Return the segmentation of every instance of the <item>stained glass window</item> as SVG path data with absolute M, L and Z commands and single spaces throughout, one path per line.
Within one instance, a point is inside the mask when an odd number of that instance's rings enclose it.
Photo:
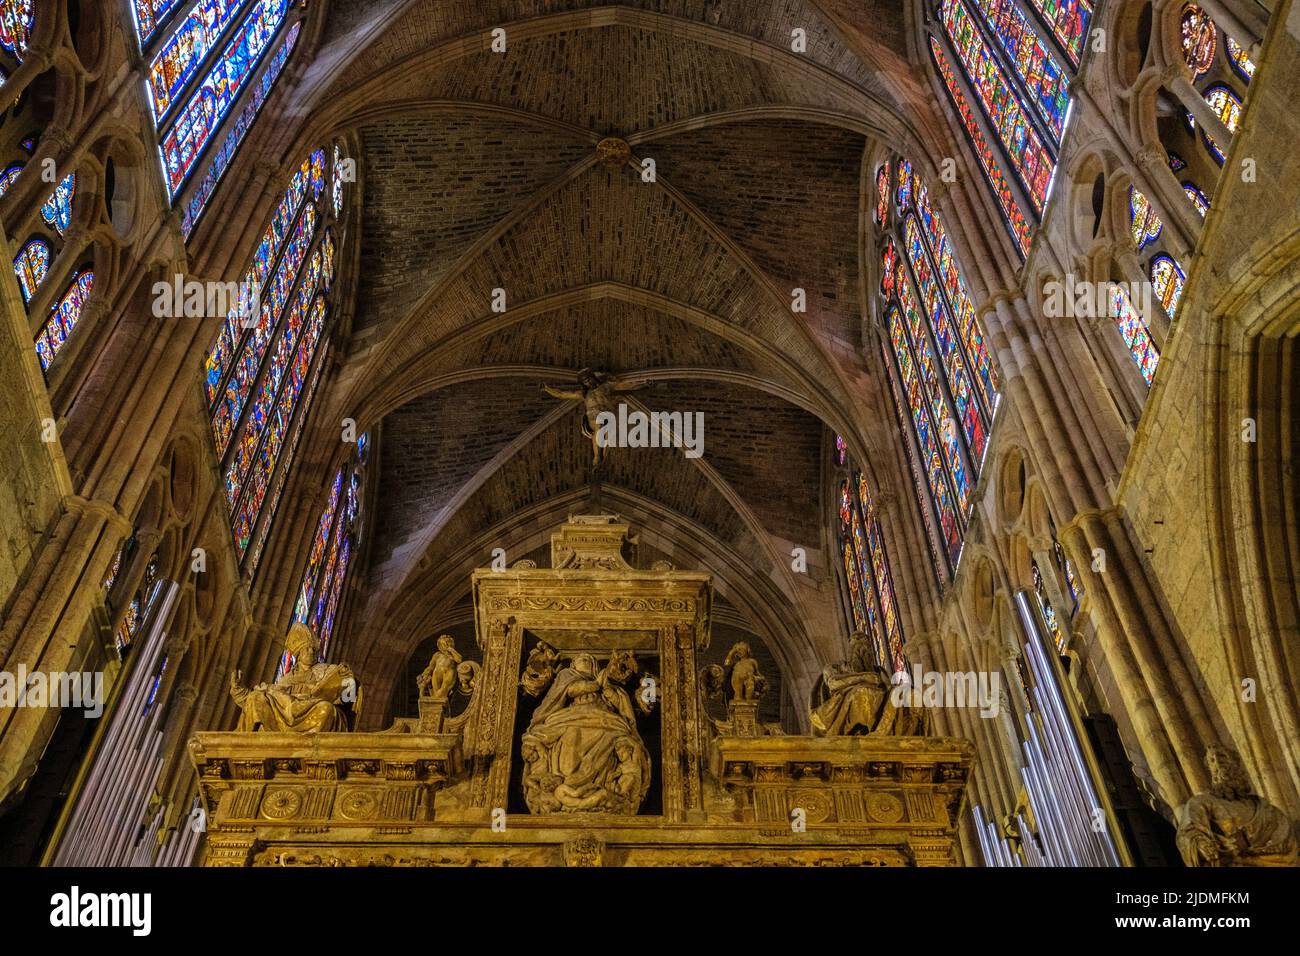
M 984 136 L 949 62 L 935 38 L 930 37 L 931 51 L 938 69 L 991 189 L 1001 208 L 1007 226 L 1022 258 L 1026 257 L 1032 238 L 1032 228 L 1015 197 L 998 161 Z
M 244 489 L 242 501 L 235 513 L 234 536 L 241 561 L 247 552 L 257 520 L 266 498 L 272 476 L 279 463 L 289 425 L 296 410 L 301 389 L 314 358 L 323 328 L 326 310 L 324 300 L 318 298 L 296 352 L 286 381 L 268 422 L 250 423 L 249 428 L 259 428 L 262 434 L 261 446 Z
M 189 198 L 182 208 L 181 228 L 183 236 L 188 240 L 221 180 L 233 161 L 243 140 L 255 121 L 289 58 L 300 34 L 301 23 L 295 23 L 274 55 L 262 79 L 251 93 L 249 99 L 221 145 L 215 153 L 202 178 L 198 180 Z
M 892 238 L 885 241 L 882 256 L 881 293 L 887 298 L 892 296 L 897 283 L 900 266 L 900 261 Z
M 1078 578 L 1072 563 L 1066 555 L 1064 549 L 1057 538 L 1055 527 L 1049 518 L 1049 522 L 1053 543 L 1053 550 L 1059 564 L 1063 571 L 1070 597 L 1073 605 L 1070 612 L 1071 616 L 1078 610 L 1084 591 L 1082 584 Z
M 28 49 L 33 21 L 33 0 L 0 0 L 0 45 L 21 61 Z
M 899 234 L 886 237 L 882 264 L 888 281 L 882 282 L 886 360 L 901 426 L 910 437 L 908 459 L 939 578 L 956 569 L 961 553 L 966 522 L 973 505 L 973 490 L 989 444 L 989 430 L 999 402 L 998 379 L 976 313 L 957 265 L 955 249 L 940 215 L 931 203 L 929 189 L 908 160 L 898 159 L 900 204 Z M 901 246 L 905 262 L 897 262 L 896 242 Z
M 74 274 L 68 289 L 53 310 L 36 339 L 35 346 L 43 371 L 48 369 L 74 329 L 80 318 L 93 289 L 94 281 L 94 271 L 87 270 Z
M 906 158 L 898 161 L 899 178 L 897 202 L 900 212 L 907 210 L 911 202 L 912 186 L 915 177 L 912 165 Z
M 142 597 L 138 594 L 131 600 L 115 633 L 115 643 L 118 651 L 121 655 L 132 642 L 136 635 L 142 620 Z
M 835 458 L 836 464 L 841 466 L 845 464 L 847 459 L 847 444 L 843 436 L 837 435 L 835 439 Z
M 876 180 L 877 199 L 876 220 L 877 224 L 881 225 L 885 224 L 888 215 L 890 191 L 890 168 L 888 162 L 880 167 L 877 173 Z
M 937 358 L 926 331 L 926 327 L 908 279 L 905 275 L 896 293 L 905 319 L 903 336 L 910 348 L 910 362 L 900 361 L 900 367 L 909 366 L 903 375 L 910 401 L 919 397 L 926 407 L 959 505 L 964 513 L 968 513 L 974 483 L 969 473 L 959 434 L 960 430 L 944 394 Z M 918 385 L 914 394 L 909 377 Z
M 244 276 L 245 287 L 258 290 L 262 289 L 278 257 L 285 239 L 296 220 L 303 201 L 307 195 L 311 166 L 311 157 L 303 161 L 295 173 L 268 226 L 254 255 L 252 264 Z M 206 362 L 205 386 L 209 403 L 214 403 L 232 363 L 237 347 L 245 333 L 243 318 L 237 310 L 227 316 L 217 342 Z M 258 342 L 260 336 L 269 334 L 269 325 L 260 322 L 249 335 L 249 341 Z M 217 438 L 224 445 L 225 438 L 219 428 Z
M 20 164 L 15 164 L 6 168 L 0 175 L 0 196 L 4 195 L 21 173 L 24 167 Z
M 154 119 L 157 123 L 170 109 L 175 99 L 195 75 L 224 32 L 243 11 L 249 0 L 200 0 L 158 52 L 149 67 L 147 77 Z
M 104 576 L 104 594 L 108 594 L 113 588 L 113 584 L 117 579 L 117 575 L 122 569 L 122 558 L 135 548 L 135 536 L 133 535 L 126 540 L 113 556 L 113 563 L 108 565 L 108 572 Z
M 1053 177 L 1055 161 L 1047 146 L 1028 120 L 1020 99 L 961 0 L 942 0 L 940 18 L 976 97 L 1026 190 L 1035 212 L 1041 215 Z
M 938 284 L 931 270 L 919 228 L 910 214 L 904 221 L 905 248 L 924 305 L 930 333 L 941 364 L 971 460 L 976 466 L 982 462 L 988 438 L 985 422 L 967 371 L 962 348 Z M 914 340 L 919 341 L 927 334 L 919 315 L 909 314 Z M 902 289 L 899 296 L 906 310 L 912 307 L 910 290 Z
M 1226 45 L 1229 61 L 1233 68 L 1248 84 L 1255 74 L 1255 65 L 1248 55 L 1246 50 L 1231 37 L 1226 37 Z
M 1080 63 L 1093 11 L 1093 0 L 1031 0 L 1033 7 L 1050 29 L 1069 57 L 1073 66 L 1077 67 Z
M 944 459 L 939 450 L 939 441 L 923 391 L 920 377 L 914 365 L 901 313 L 897 306 L 891 304 L 886 310 L 886 324 L 893 362 L 900 384 L 904 412 L 907 417 L 917 444 L 921 467 L 926 480 L 929 502 L 934 508 L 950 565 L 955 567 L 962 549 L 963 531 L 947 476 Z
M 1171 319 L 1175 317 L 1186 276 L 1180 265 L 1170 257 L 1164 254 L 1153 257 L 1150 266 L 1151 278 L 1155 292 L 1166 312 Z
M 143 713 L 147 715 L 151 710 L 156 700 L 158 692 L 161 687 L 169 661 L 169 656 L 165 656 L 162 661 L 157 672 L 151 682 L 143 710 Z
M 20 251 L 14 261 L 14 268 L 25 303 L 30 301 L 47 276 L 51 258 L 51 247 L 43 240 L 35 239 L 28 242 Z
M 312 541 L 308 562 L 294 612 L 295 621 L 308 625 L 320 639 L 323 657 L 332 635 L 352 554 L 359 542 L 362 498 L 369 439 L 364 433 L 358 440 L 356 452 L 351 462 L 338 470 Z
M 20 141 L 20 148 L 29 155 L 34 154 L 35 145 L 36 141 L 34 137 L 29 136 Z
M 302 424 L 319 378 L 319 357 L 328 311 L 326 298 L 336 260 L 333 235 L 319 227 L 324 217 L 326 162 L 324 150 L 317 150 L 303 161 L 291 177 L 245 273 L 245 285 L 257 289 L 257 314 L 245 317 L 237 310 L 228 314 L 205 364 L 205 391 L 211 404 L 213 437 L 222 470 L 238 553 L 250 574 L 255 567 L 301 433 Z
M 255 70 L 288 12 L 288 0 L 259 0 L 223 49 L 216 62 L 176 115 L 169 132 L 162 138 L 160 149 L 169 190 L 173 200 L 234 102 Z
M 890 671 L 906 670 L 906 662 L 902 650 L 902 635 L 898 620 L 894 590 L 877 514 L 865 475 L 859 472 L 840 485 L 839 520 L 843 564 L 854 628 L 866 634 L 872 641 L 877 662 Z
M 869 626 L 864 601 L 864 595 L 859 574 L 857 557 L 850 539 L 846 535 L 843 544 L 842 557 L 850 599 L 850 606 L 855 629 L 867 631 Z M 847 500 L 848 493 L 846 482 L 843 492 Z
M 146 567 L 141 586 L 128 605 L 115 633 L 115 641 L 119 656 L 124 656 L 127 649 L 138 635 L 159 591 L 159 559 L 155 553 L 150 559 Z
M 1167 152 L 1169 169 L 1176 173 L 1186 168 L 1186 163 L 1180 155 L 1171 150 Z
M 289 300 L 291 291 L 314 236 L 317 216 L 315 206 L 308 205 L 304 209 L 269 287 L 261 287 L 259 320 L 245 340 L 242 351 L 227 382 L 223 399 L 218 405 L 213 420 L 213 430 L 219 454 L 224 456 L 271 343 L 274 332 Z
M 334 211 L 336 218 L 342 215 L 345 186 L 344 169 L 345 159 L 343 155 L 341 145 L 336 142 L 333 149 L 332 172 L 332 195 Z
M 1006 61 L 1014 71 L 1036 112 L 1050 131 L 1056 143 L 1060 144 L 1069 104 L 1068 90 L 1069 74 L 1041 40 L 1016 0 L 973 0 L 975 8 L 999 47 Z
M 306 323 L 310 317 L 313 303 L 320 284 L 320 254 L 318 251 L 306 280 L 302 283 L 274 349 L 270 353 L 260 385 L 249 409 L 248 420 L 240 442 L 233 445 L 233 455 L 226 474 L 227 497 L 232 507 L 240 495 L 255 457 L 264 427 L 274 407 Z
M 72 205 L 76 189 L 75 174 L 70 173 L 56 186 L 54 191 L 41 208 L 42 219 L 62 236 L 72 223 Z
M 1192 183 L 1184 181 L 1182 185 L 1185 192 L 1195 207 L 1202 217 L 1207 215 L 1209 207 L 1209 201 L 1202 191 Z
M 1218 85 L 1210 87 L 1203 96 L 1218 115 L 1230 132 L 1235 133 L 1240 122 L 1242 106 L 1240 98 L 1226 86 Z M 1205 143 L 1218 163 L 1222 164 L 1226 158 L 1221 145 L 1217 143 L 1202 130 L 1202 136 Z
M 973 370 L 987 420 L 991 421 L 999 399 L 996 372 L 986 347 L 984 335 L 965 285 L 959 273 L 953 248 L 938 212 L 932 208 L 927 188 L 917 180 L 917 211 L 923 226 L 929 252 L 958 325 L 968 363 Z
M 1159 359 L 1159 354 L 1142 317 L 1135 307 L 1126 291 L 1119 285 L 1111 284 L 1109 296 L 1110 315 L 1115 319 L 1124 342 L 1137 365 L 1142 376 L 1148 386 L 1152 384 Z
M 1064 637 L 1055 613 L 1047 594 L 1042 574 L 1035 560 L 1031 565 L 1034 589 L 1047 627 L 1052 636 L 1058 650 L 1064 652 L 1066 646 Z
M 857 480 L 858 501 L 866 531 L 866 540 L 885 643 L 890 655 L 889 661 L 881 660 L 881 664 L 896 672 L 905 670 L 906 662 L 903 652 L 902 632 L 899 623 L 891 574 L 879 522 L 865 474 L 859 473 Z
M 1182 10 L 1180 23 L 1182 55 L 1195 78 L 1203 75 L 1212 67 L 1217 49 L 1217 30 L 1210 16 L 1200 7 L 1193 3 L 1186 3 Z
M 1154 210 L 1146 196 L 1134 187 L 1130 185 L 1129 196 L 1131 235 L 1139 252 L 1158 238 L 1162 230 L 1162 222 Z
M 151 39 L 158 27 L 182 0 L 133 0 L 132 5 L 135 18 L 136 31 L 142 47 Z
M 302 434 L 307 413 L 313 406 L 314 395 L 322 377 L 322 370 L 324 363 L 317 363 L 304 398 L 300 399 L 302 411 L 298 414 L 284 460 L 287 464 L 279 470 L 272 493 L 264 507 L 265 518 L 261 521 L 256 540 L 246 559 L 246 567 L 250 577 L 255 574 L 263 548 L 273 522 L 284 487 L 288 470 L 288 464 L 295 460 L 297 447 Z

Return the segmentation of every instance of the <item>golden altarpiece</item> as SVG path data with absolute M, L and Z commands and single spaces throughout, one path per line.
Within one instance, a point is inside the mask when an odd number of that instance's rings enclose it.
M 470 660 L 445 636 L 420 680 L 419 718 L 400 718 L 386 732 L 348 733 L 305 688 L 327 688 L 327 704 L 345 710 L 351 673 L 338 665 L 307 664 L 294 688 L 235 689 L 245 713 L 239 731 L 199 733 L 189 743 L 208 819 L 206 865 L 951 865 L 957 863 L 956 828 L 974 752 L 968 741 L 920 735 L 922 720 L 893 712 L 886 727 L 878 712 L 888 707 L 888 681 L 843 664 L 833 705 L 873 723 L 848 736 L 790 736 L 756 718 L 765 682 L 746 644 L 733 646 L 725 664 L 700 666 L 697 655 L 710 641 L 711 578 L 705 573 L 675 570 L 662 561 L 646 571 L 632 567 L 630 527 L 612 515 L 572 517 L 552 538 L 551 569 L 522 562 L 504 571 L 481 569 L 472 575 L 479 660 Z

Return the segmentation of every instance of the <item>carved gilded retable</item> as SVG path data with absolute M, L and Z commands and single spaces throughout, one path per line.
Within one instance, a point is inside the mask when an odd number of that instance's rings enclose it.
M 444 721 L 441 701 L 382 733 L 199 733 L 189 743 L 208 820 L 204 863 L 209 866 L 562 865 L 954 865 L 957 861 L 956 830 L 974 754 L 970 742 L 951 738 L 882 736 L 818 737 L 771 735 L 735 709 L 726 728 L 748 736 L 718 735 L 700 679 L 695 654 L 710 641 L 710 576 L 663 567 L 639 571 L 627 559 L 634 548 L 628 526 L 610 515 L 571 518 L 552 539 L 552 568 L 525 566 L 473 573 L 477 639 L 482 656 L 468 705 Z M 647 714 L 630 720 L 651 743 L 655 785 L 637 813 L 605 813 L 604 806 L 635 806 L 635 801 L 559 805 L 522 802 L 520 738 L 529 707 L 542 714 L 532 678 L 521 688 L 526 658 L 539 644 L 558 669 L 635 655 L 638 676 L 625 687 Z M 575 703 L 598 707 L 578 695 L 589 670 L 552 680 L 558 690 L 575 680 Z M 586 730 L 569 740 L 590 740 Z

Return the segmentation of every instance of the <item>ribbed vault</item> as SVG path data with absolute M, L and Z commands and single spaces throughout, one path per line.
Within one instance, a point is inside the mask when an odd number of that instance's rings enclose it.
M 682 567 L 708 569 L 730 607 L 730 628 L 746 630 L 771 648 L 792 699 L 806 699 L 822 663 L 839 655 L 843 627 L 830 538 L 832 436 L 842 434 L 881 492 L 901 586 L 927 576 L 907 567 L 915 553 L 895 422 L 872 350 L 865 310 L 872 270 L 863 267 L 873 157 L 886 145 L 921 155 L 934 108 L 905 64 L 906 5 L 880 10 L 880 42 L 844 34 L 817 5 L 803 0 L 421 3 L 396 0 L 356 6 L 333 3 L 319 32 L 320 51 L 292 93 L 295 117 L 276 134 L 284 157 L 343 134 L 359 149 L 361 243 L 353 258 L 351 337 L 325 402 L 325 423 L 350 418 L 377 436 L 371 481 L 378 484 L 361 582 L 344 626 L 347 651 L 373 689 L 368 719 L 379 721 L 411 654 L 435 630 L 465 618 L 469 573 L 502 547 L 512 561 L 544 550 L 554 527 L 578 511 L 617 511 L 638 526 L 646 546 Z M 581 368 L 597 368 L 642 384 L 627 400 L 636 408 L 704 414 L 704 456 L 693 460 L 667 449 L 616 449 L 595 469 L 577 405 L 543 395 L 542 383 L 568 386 Z M 324 426 L 306 439 L 306 461 L 337 460 L 337 436 Z M 603 162 L 595 144 L 611 135 L 628 141 L 632 156 L 623 164 Z M 490 30 L 503 27 L 509 55 L 492 51 Z M 807 50 L 790 49 L 794 30 L 806 33 Z M 795 548 L 807 556 L 807 571 L 791 567 Z

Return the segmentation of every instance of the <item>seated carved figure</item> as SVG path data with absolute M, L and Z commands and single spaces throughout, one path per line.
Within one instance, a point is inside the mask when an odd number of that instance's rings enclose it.
M 286 648 L 295 659 L 289 671 L 278 676 L 273 684 L 260 683 L 250 690 L 240 683 L 240 671 L 231 674 L 231 695 L 242 710 L 236 730 L 305 733 L 349 731 L 359 696 L 355 678 L 347 665 L 314 662 L 320 646 L 306 625 L 295 623 L 286 638 Z
M 815 736 L 881 735 L 910 735 L 924 733 L 924 720 L 911 708 L 897 706 L 893 695 L 894 685 L 888 672 L 874 662 L 870 641 L 863 632 L 856 632 L 851 639 L 849 659 L 824 669 L 822 678 L 828 698 L 811 712 L 810 721 Z
M 1211 790 L 1194 796 L 1177 810 L 1177 845 L 1187 866 L 1297 866 L 1297 839 L 1295 822 L 1282 811 L 1253 792 L 1238 754 L 1227 748 L 1215 746 L 1207 750 L 1205 760 L 1212 782 Z
M 649 787 L 650 757 L 637 731 L 632 700 L 622 684 L 637 671 L 634 656 L 629 652 L 615 652 L 608 665 L 598 672 L 595 657 L 588 653 L 575 654 L 569 666 L 559 671 L 521 739 L 521 755 L 526 765 L 523 780 L 526 803 L 532 813 L 573 812 L 636 813 Z

